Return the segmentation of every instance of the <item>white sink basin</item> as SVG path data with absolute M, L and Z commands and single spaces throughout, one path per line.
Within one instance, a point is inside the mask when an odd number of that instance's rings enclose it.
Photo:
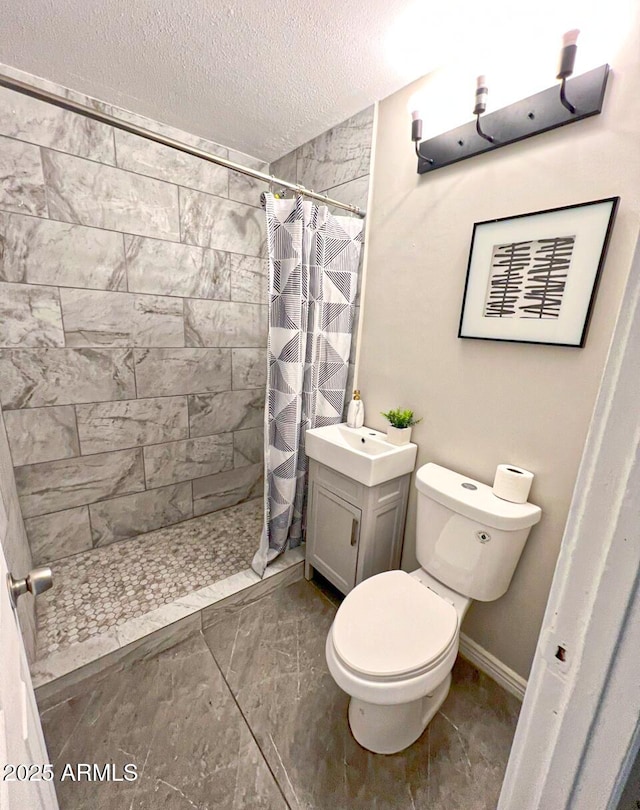
M 349 428 L 345 423 L 307 430 L 305 436 L 305 444 L 306 454 L 311 458 L 367 486 L 374 486 L 413 471 L 417 452 L 417 445 L 411 443 L 401 446 L 393 445 L 386 440 L 386 434 L 366 427 L 358 428 Z

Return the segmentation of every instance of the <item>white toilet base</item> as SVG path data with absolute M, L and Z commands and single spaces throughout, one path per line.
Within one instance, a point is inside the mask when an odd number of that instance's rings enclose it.
M 358 743 L 367 750 L 381 754 L 392 754 L 402 751 L 419 738 L 448 695 L 451 682 L 450 671 L 443 681 L 428 695 L 413 701 L 392 705 L 375 704 L 351 697 L 348 713 L 351 732 Z

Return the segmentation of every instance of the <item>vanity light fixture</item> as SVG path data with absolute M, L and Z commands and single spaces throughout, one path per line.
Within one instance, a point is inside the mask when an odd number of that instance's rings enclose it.
M 563 34 L 559 71 L 556 78 L 560 80 L 560 90 L 554 86 L 486 115 L 488 86 L 485 76 L 477 77 L 474 111 L 475 122 L 468 123 L 422 142 L 422 119 L 419 110 L 412 111 L 412 138 L 418 158 L 418 173 L 423 174 L 471 157 L 598 114 L 602 111 L 609 68 L 606 64 L 569 80 L 573 73 L 577 48 L 578 30 L 574 29 Z
M 486 112 L 486 108 L 488 92 L 486 77 L 482 75 L 477 77 L 476 101 L 473 113 L 476 115 L 476 131 L 478 135 L 490 143 L 495 143 L 495 139 L 494 137 L 483 132 L 480 123 L 480 115 Z
M 576 107 L 568 101 L 565 94 L 567 78 L 573 74 L 573 72 L 577 50 L 577 40 L 579 33 L 579 29 L 573 29 L 563 34 L 563 43 L 559 71 L 556 78 L 561 80 L 560 93 L 560 99 L 563 106 L 573 114 L 576 114 Z

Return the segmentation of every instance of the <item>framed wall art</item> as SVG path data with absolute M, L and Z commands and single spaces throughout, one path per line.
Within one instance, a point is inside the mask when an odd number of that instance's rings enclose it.
M 458 337 L 583 347 L 619 199 L 613 197 L 604 199 L 474 224 Z

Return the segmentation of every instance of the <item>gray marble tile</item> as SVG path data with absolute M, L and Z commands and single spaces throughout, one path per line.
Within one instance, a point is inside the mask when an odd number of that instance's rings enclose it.
M 90 506 L 93 546 L 100 546 L 134 537 L 140 534 L 185 520 L 193 516 L 191 488 L 190 482 L 186 482 L 96 503 Z
M 50 654 L 31 665 L 32 680 L 36 689 L 36 697 L 41 714 L 59 703 L 72 699 L 96 687 L 98 683 L 113 676 L 127 666 L 137 661 L 148 658 L 173 647 L 200 632 L 201 622 L 199 614 L 191 614 L 168 625 L 151 630 L 144 618 L 125 623 L 119 628 L 114 628 L 110 631 Z M 147 629 L 144 635 L 135 634 L 130 624 L 139 623 L 140 628 Z M 122 644 L 122 640 L 135 635 L 135 639 Z
M 0 399 L 3 407 L 15 409 L 48 405 L 69 404 L 134 398 L 135 392 L 132 351 L 127 349 L 15 349 L 11 350 L 0 350 Z
M 70 740 L 77 725 L 81 720 L 91 701 L 92 693 L 90 689 L 79 696 L 69 699 L 65 704 L 65 712 L 57 712 L 56 725 L 50 729 L 47 738 L 47 751 L 51 761 L 56 760 L 64 750 L 66 744 Z M 40 709 L 41 716 L 48 711 Z
M 32 558 L 25 530 L 16 489 L 14 471 L 2 412 L 0 408 L 0 540 L 7 563 L 8 570 L 12 571 L 15 576 L 26 576 L 32 566 Z M 19 600 L 17 613 L 24 640 L 28 658 L 31 662 L 35 658 L 36 646 L 36 620 L 34 599 L 29 595 L 25 595 L 24 599 Z
M 0 213 L 0 280 L 70 287 L 122 290 L 126 289 L 126 280 L 122 234 L 32 217 Z
M 297 149 L 295 149 L 270 164 L 269 173 L 282 180 L 293 183 L 297 183 Z
M 334 199 L 357 206 L 366 211 L 367 209 L 370 175 L 365 175 L 355 179 L 333 187 L 322 190 L 323 193 Z M 329 208 L 333 213 L 340 216 L 349 215 L 344 210 L 336 208 Z
M 68 88 L 60 84 L 19 69 L 4 63 L 0 63 L 0 69 L 5 76 L 17 79 L 33 87 L 53 93 L 62 97 L 85 105 L 92 109 L 99 110 L 111 114 L 113 110 L 111 106 L 101 101 L 74 90 Z
M 39 347 L 54 346 L 63 347 L 65 344 L 60 306 L 59 293 L 56 288 L 35 286 L 0 282 L 0 347 Z
M 202 611 L 203 622 L 206 614 L 209 625 L 224 619 L 224 613 L 232 606 L 248 604 L 277 589 L 303 578 L 304 553 L 300 554 L 300 547 L 281 554 L 267 569 L 262 579 L 251 569 L 243 570 L 176 600 L 173 604 L 190 606 Z
M 119 657 L 122 653 L 115 631 L 111 631 L 88 639 L 84 643 L 44 656 L 40 656 L 30 667 L 32 681 L 35 688 L 38 703 L 47 706 L 58 702 L 57 696 L 62 692 L 77 694 L 78 690 L 73 686 L 88 675 L 95 675 L 105 670 L 105 663 L 103 659 L 107 656 Z
M 269 183 L 239 172 L 229 170 L 229 198 L 261 209 L 261 194 L 269 190 Z M 242 166 L 269 174 L 269 164 L 265 161 L 235 150 L 229 150 L 229 159 Z
M 230 199 L 250 205 L 260 209 L 261 205 L 260 199 L 262 193 L 269 190 L 269 183 L 241 173 L 229 170 L 229 190 L 228 195 Z
M 520 707 L 519 701 L 465 661 L 459 657 L 454 668 L 452 688 L 440 711 L 429 725 L 430 751 L 430 806 L 438 810 L 448 810 L 453 795 L 459 806 L 480 810 L 496 806 L 511 746 Z
M 67 342 L 71 346 L 131 346 L 135 344 L 134 299 L 132 295 L 76 289 L 63 291 L 62 300 Z
M 121 627 L 134 618 L 156 627 L 184 617 L 195 610 L 191 596 L 194 590 L 199 592 L 197 602 L 205 595 L 199 591 L 216 584 L 217 599 L 244 587 L 233 578 L 246 572 L 255 553 L 263 522 L 262 498 L 226 509 L 143 533 L 124 542 L 109 543 L 58 561 L 53 567 L 55 588 L 38 600 L 38 648 L 39 659 L 115 629 L 119 643 L 139 637 L 131 627 Z M 166 491 L 177 496 L 190 490 L 190 481 L 180 488 Z M 125 510 L 130 512 L 136 502 L 132 499 L 129 505 L 123 501 Z M 148 501 L 142 497 L 137 502 L 142 509 Z M 253 573 L 251 582 L 259 579 Z
M 72 406 L 45 407 L 3 412 L 14 466 L 18 466 L 72 457 L 80 454 L 75 414 Z
M 370 173 L 371 147 L 374 107 L 369 107 L 300 147 L 297 151 L 297 181 L 308 188 L 319 189 L 328 189 Z
M 265 388 L 267 379 L 267 349 L 256 349 L 234 348 L 232 352 L 232 386 L 234 390 L 250 388 Z
M 251 605 L 277 590 L 302 580 L 304 573 L 304 555 L 294 558 L 298 553 L 300 549 L 294 549 L 286 552 L 270 565 L 265 572 L 265 576 L 261 579 L 251 570 L 244 574 L 249 582 L 241 589 L 237 590 L 209 605 L 202 608 L 202 626 L 204 631 L 213 625 L 226 622 L 229 617 L 234 623 L 239 609 Z
M 49 150 L 43 150 L 43 165 L 50 217 L 54 219 L 176 241 L 180 241 L 177 187 L 136 174 Z
M 247 255 L 260 256 L 266 232 L 263 212 L 257 208 L 193 190 L 180 188 L 180 218 L 182 242 Z
M 255 169 L 264 173 L 268 173 L 269 167 L 269 163 L 251 155 L 236 150 L 230 149 L 228 152 L 228 159 L 236 163 L 249 168 Z
M 133 300 L 134 345 L 138 346 L 161 347 L 183 347 L 185 340 L 183 306 L 181 299 L 155 295 L 134 295 Z
M 3 477 L 0 473 L 0 545 L 4 546 L 8 532 L 8 524 L 9 520 L 8 515 L 8 510 L 5 504 L 5 499 L 8 499 L 7 495 L 4 491 L 4 482 Z
M 120 770 L 126 762 L 136 763 L 140 777 L 134 782 L 61 782 L 56 785 L 61 806 L 90 807 L 94 810 L 120 810 L 124 807 L 151 810 L 158 808 L 197 808 L 201 810 L 287 810 L 286 805 L 221 675 L 200 636 L 195 636 L 170 650 L 135 663 L 103 680 L 91 691 L 89 699 L 76 698 L 74 704 L 61 703 L 43 714 L 45 738 L 51 737 L 51 750 L 58 752 L 53 765 L 58 773 L 63 762 L 112 762 Z M 69 714 L 77 721 L 73 729 Z
M 135 236 L 124 235 L 127 265 L 128 285 L 129 291 L 196 298 L 228 300 L 230 296 L 230 254 L 194 246 Z
M 203 436 L 218 433 L 229 432 L 243 428 L 258 427 L 264 423 L 265 392 L 263 388 L 237 391 L 230 391 L 218 393 L 193 395 L 189 397 L 189 424 L 191 436 Z
M 379 786 L 372 755 L 367 755 L 350 736 L 346 716 L 348 697 L 337 688 L 326 667 L 324 656 L 324 642 L 336 609 L 308 582 L 297 582 L 257 601 L 226 610 L 222 618 L 203 631 L 205 639 L 251 727 L 290 805 L 302 808 L 357 807 L 390 807 L 372 790 Z M 409 795 L 397 796 L 396 808 L 410 808 Z M 391 773 L 398 778 L 409 775 L 392 766 Z M 380 758 L 380 769 L 393 758 Z M 317 726 L 322 717 L 322 729 Z
M 140 349 L 135 351 L 135 368 L 138 397 L 157 396 L 166 396 L 227 390 L 231 389 L 231 358 L 229 350 L 219 349 L 202 349 L 187 348 L 183 349 Z
M 117 165 L 121 168 L 144 175 L 223 197 L 228 197 L 228 170 L 221 166 L 116 128 L 115 132 Z
M 197 479 L 193 481 L 193 501 L 194 515 L 201 515 L 216 511 L 260 496 L 263 491 L 263 464 L 255 464 Z
M 112 452 L 23 466 L 16 469 L 16 483 L 24 518 L 44 514 L 144 490 L 145 484 L 141 449 Z
M 48 103 L 5 88 L 0 88 L 0 134 L 78 156 L 113 165 L 115 163 L 113 134 L 112 127 Z
M 124 622 L 116 626 L 116 635 L 122 648 L 141 645 L 141 654 L 137 658 L 146 657 L 150 648 L 156 651 L 156 645 L 162 640 L 164 649 L 168 649 L 201 630 L 201 620 L 197 611 L 185 605 L 179 604 L 179 600 L 174 600 L 147 613 Z M 151 636 L 155 636 L 151 646 L 145 642 Z
M 159 397 L 154 398 L 100 403 L 76 406 L 78 432 L 83 455 L 109 451 L 188 438 L 189 434 L 187 397 Z
M 36 146 L 0 136 L 0 208 L 6 211 L 43 216 L 47 216 L 47 205 L 40 153 L 40 149 Z
M 255 257 L 244 256 L 237 254 L 230 254 L 231 301 L 264 304 L 268 304 L 268 260 Z
M 132 123 L 146 130 L 178 141 L 185 144 L 193 146 L 205 152 L 227 158 L 229 149 L 217 143 L 164 123 L 149 118 L 120 107 L 113 107 L 113 115 L 121 121 Z
M 185 300 L 185 332 L 187 345 L 197 347 L 265 347 L 267 342 L 267 327 L 268 307 L 260 305 L 221 301 L 190 300 Z
M 105 633 L 108 648 L 106 653 L 99 637 L 92 637 L 43 656 L 32 665 L 32 677 L 37 688 L 36 692 L 39 708 L 43 712 L 60 702 L 76 696 L 130 663 L 156 654 L 175 645 L 201 630 L 201 617 L 211 610 L 210 623 L 216 623 L 233 604 L 247 604 L 279 587 L 283 587 L 303 577 L 304 551 L 299 547 L 283 554 L 269 566 L 262 580 L 249 568 L 227 576 L 201 588 L 197 586 L 198 574 L 202 574 L 202 555 L 198 559 L 194 580 L 196 590 L 139 616 L 127 620 Z M 191 535 L 184 535 L 184 529 L 195 523 L 215 524 L 220 523 L 229 510 L 180 524 L 152 534 L 175 535 L 184 539 L 181 544 L 172 543 L 170 549 L 179 551 L 181 556 L 179 573 L 184 573 L 183 545 L 191 540 Z M 128 551 L 130 546 L 142 543 L 149 549 L 149 534 L 136 540 L 97 550 L 92 555 L 111 555 L 120 550 Z M 232 530 L 224 535 L 236 544 L 236 535 Z M 211 544 L 211 530 L 202 541 L 205 545 Z M 162 556 L 163 549 L 153 545 L 153 552 Z M 115 642 L 118 646 L 115 650 L 108 646 Z M 144 571 L 148 571 L 149 562 L 145 561 Z M 237 508 L 243 510 L 252 503 Z
M 324 652 L 326 638 L 336 607 L 310 583 L 302 580 L 256 601 L 234 605 L 208 608 L 203 614 L 204 636 L 291 807 L 315 809 L 336 807 L 360 810 L 397 810 L 470 808 L 484 810 L 495 807 L 508 754 L 505 742 L 513 735 L 515 719 L 509 696 L 478 690 L 479 675 L 468 676 L 464 661 L 454 666 L 452 690 L 442 709 L 419 740 L 407 749 L 393 756 L 378 756 L 361 748 L 350 734 L 347 717 L 348 696 L 338 688 L 327 670 Z M 487 719 L 487 729 L 481 729 L 482 717 Z
M 203 437 L 144 447 L 144 457 L 147 485 L 151 488 L 205 476 L 233 468 L 233 447 L 231 434 L 220 434 L 213 436 Z
M 67 346 L 107 346 L 111 347 L 126 346 L 184 346 L 184 327 L 182 302 L 175 298 L 150 295 L 135 295 L 117 292 L 108 292 L 79 289 L 64 289 L 60 291 Z
M 259 464 L 263 461 L 264 455 L 264 427 L 258 427 L 244 430 L 235 431 L 233 435 L 234 453 L 234 467 L 237 468 L 249 465 Z
M 90 549 L 92 545 L 91 529 L 87 505 L 40 516 L 29 518 L 24 522 L 35 565 L 42 565 Z

